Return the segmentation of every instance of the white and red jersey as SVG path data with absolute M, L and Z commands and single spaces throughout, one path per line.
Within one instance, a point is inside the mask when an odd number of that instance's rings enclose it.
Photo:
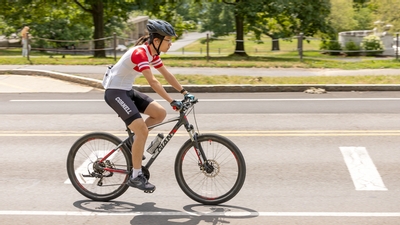
M 146 44 L 136 46 L 128 50 L 112 68 L 108 70 L 103 80 L 103 85 L 105 89 L 114 89 L 131 90 L 135 79 L 142 71 L 146 69 L 150 69 L 150 65 L 156 68 L 159 68 L 163 66 L 162 60 L 158 55 L 154 56 L 151 55 L 150 47 Z

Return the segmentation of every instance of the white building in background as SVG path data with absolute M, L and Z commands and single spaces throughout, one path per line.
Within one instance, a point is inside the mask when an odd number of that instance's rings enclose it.
M 118 37 L 117 40 L 117 45 L 116 50 L 119 51 L 124 51 L 128 50 L 129 47 L 136 43 L 137 40 L 142 36 L 147 34 L 147 30 L 146 26 L 149 18 L 148 16 L 139 16 L 137 17 L 132 18 L 134 17 L 128 19 L 127 24 L 128 24 L 127 28 L 124 32 L 124 36 L 125 38 Z M 110 41 L 110 46 L 112 46 L 112 44 Z
M 147 34 L 147 30 L 146 26 L 149 18 L 148 16 L 137 16 L 139 17 L 131 18 L 129 19 L 127 23 L 128 23 L 128 27 L 129 27 L 125 32 L 129 39 L 136 41 L 138 39 L 144 35 Z
M 339 42 L 343 48 L 346 44 L 347 42 L 352 41 L 357 45 L 359 46 L 362 41 L 364 37 L 374 34 L 379 37 L 380 37 L 383 43 L 384 47 L 384 51 L 381 55 L 389 56 L 393 56 L 396 54 L 395 47 L 396 49 L 396 45 L 395 38 L 388 32 L 392 27 L 392 25 L 387 25 L 383 26 L 384 22 L 380 21 L 375 21 L 377 22 L 373 23 L 377 26 L 372 30 L 364 30 L 350 31 L 340 32 L 339 35 Z

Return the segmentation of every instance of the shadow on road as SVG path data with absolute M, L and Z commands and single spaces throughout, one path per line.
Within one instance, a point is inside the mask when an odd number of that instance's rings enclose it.
M 154 202 L 148 202 L 141 204 L 135 204 L 127 202 L 116 201 L 104 202 L 99 202 L 88 200 L 83 200 L 77 201 L 73 204 L 76 208 L 101 215 L 108 214 L 111 216 L 124 215 L 132 215 L 131 224 L 146 224 L 148 225 L 153 224 L 157 225 L 161 224 L 166 225 L 194 225 L 202 223 L 217 224 L 227 224 L 236 219 L 249 219 L 258 217 L 259 213 L 257 211 L 247 208 L 237 206 L 223 205 L 214 206 L 197 204 L 188 205 L 183 207 L 183 211 L 169 209 L 156 207 Z

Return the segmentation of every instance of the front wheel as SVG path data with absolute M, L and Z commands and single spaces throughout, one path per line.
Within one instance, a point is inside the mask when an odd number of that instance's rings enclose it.
M 176 156 L 175 165 L 175 176 L 180 187 L 187 196 L 200 203 L 210 205 L 215 205 L 223 203 L 233 198 L 240 190 L 244 183 L 246 174 L 246 167 L 244 158 L 239 149 L 234 143 L 225 137 L 215 134 L 203 134 L 198 136 L 199 150 L 203 151 L 207 160 L 202 166 L 199 159 L 198 151 L 195 149 L 194 142 L 188 140 L 181 148 Z

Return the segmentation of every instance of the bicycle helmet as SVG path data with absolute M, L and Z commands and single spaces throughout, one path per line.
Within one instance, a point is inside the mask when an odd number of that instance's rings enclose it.
M 152 34 L 156 33 L 163 36 L 177 36 L 174 29 L 171 24 L 165 21 L 155 19 L 157 20 L 148 20 L 147 27 L 148 30 L 150 34 Z

